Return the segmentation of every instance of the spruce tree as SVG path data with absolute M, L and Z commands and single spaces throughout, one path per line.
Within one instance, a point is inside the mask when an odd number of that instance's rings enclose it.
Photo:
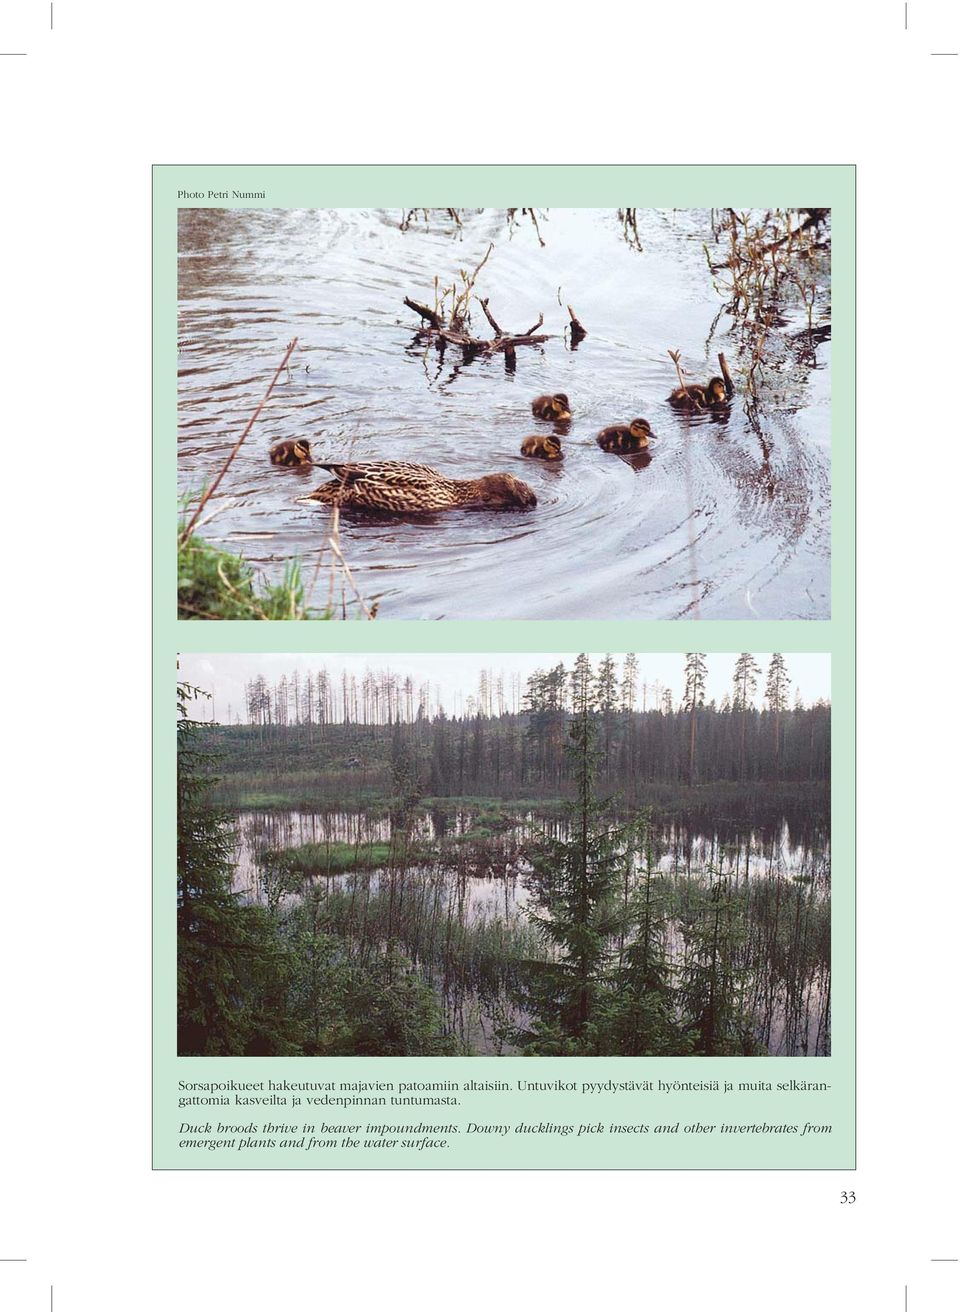
M 578 656 L 571 677 L 572 715 L 567 748 L 576 789 L 576 800 L 567 807 L 568 836 L 544 843 L 532 856 L 533 870 L 531 885 L 541 909 L 530 916 L 542 935 L 554 947 L 554 959 L 538 966 L 528 1001 L 537 1015 L 531 1031 L 517 1037 L 522 1046 L 543 1053 L 571 1053 L 586 1050 L 587 1028 L 598 992 L 603 988 L 614 951 L 615 936 L 624 928 L 624 911 L 617 899 L 625 859 L 622 831 L 609 822 L 609 802 L 596 799 L 593 786 L 599 758 L 595 731 L 596 683 L 587 655 Z
M 227 817 L 210 805 L 207 795 L 214 780 L 210 777 L 210 756 L 199 743 L 200 726 L 187 715 L 188 704 L 199 691 L 186 683 L 178 685 L 177 762 L 177 940 L 178 1052 L 182 1055 L 234 1055 L 281 1054 L 297 1051 L 295 1023 L 286 1016 L 287 953 L 273 932 L 271 917 L 263 908 L 243 905 L 232 889 L 234 839 Z

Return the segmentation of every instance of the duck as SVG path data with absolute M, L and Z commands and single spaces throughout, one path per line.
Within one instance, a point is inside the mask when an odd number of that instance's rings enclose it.
M 366 509 L 400 514 L 436 512 L 459 508 L 510 509 L 530 508 L 537 506 L 537 497 L 529 486 L 508 473 L 495 473 L 472 479 L 453 479 L 428 466 L 400 461 L 386 460 L 366 463 L 319 463 L 318 467 L 335 474 L 334 480 L 323 484 L 297 501 L 307 505 L 316 502 L 352 509 Z
M 551 396 L 545 395 L 535 398 L 532 403 L 532 412 L 536 418 L 560 422 L 568 422 L 572 416 L 569 400 L 566 394 L 558 393 Z
M 630 452 L 644 450 L 649 447 L 652 431 L 649 422 L 642 418 L 638 418 L 631 421 L 629 425 L 615 425 L 604 428 L 597 436 L 596 441 L 605 452 Z
M 675 409 L 690 410 L 701 410 L 726 404 L 728 400 L 727 388 L 723 378 L 714 376 L 704 385 L 689 383 L 682 387 L 675 388 L 667 399 Z
M 564 457 L 559 438 L 547 435 L 532 435 L 524 438 L 521 444 L 520 451 L 523 456 L 555 461 L 562 461 Z
M 270 462 L 275 465 L 289 467 L 312 465 L 309 441 L 301 439 L 299 440 L 286 440 L 276 443 L 270 450 Z

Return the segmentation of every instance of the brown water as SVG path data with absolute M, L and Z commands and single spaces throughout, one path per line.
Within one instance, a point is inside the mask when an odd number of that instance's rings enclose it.
M 706 267 L 702 243 L 711 233 L 707 211 L 640 211 L 641 252 L 626 245 L 615 211 L 553 209 L 541 218 L 542 249 L 531 224 L 521 221 L 510 236 L 503 210 L 466 214 L 462 230 L 440 220 L 400 230 L 401 211 L 184 210 L 180 212 L 178 457 L 180 491 L 195 491 L 213 479 L 294 336 L 300 340 L 293 362 L 220 487 L 204 537 L 241 551 L 273 580 L 299 555 L 311 580 L 330 512 L 295 502 L 326 474 L 274 469 L 266 457 L 273 440 L 307 437 L 316 460 L 393 458 L 427 463 L 456 478 L 508 470 L 534 486 L 540 504 L 527 512 L 463 511 L 398 522 L 343 518 L 342 548 L 366 600 L 380 600 L 380 618 L 739 618 L 824 619 L 830 614 L 830 343 L 821 342 L 803 357 L 783 344 L 806 324 L 801 312 L 771 341 L 762 414 L 748 417 L 740 392 L 726 416 L 676 414 L 664 401 L 676 380 L 666 349 L 679 347 L 691 379 L 716 373 L 716 352 L 724 350 L 736 377 L 738 343 L 725 316 L 709 334 L 723 302 Z M 444 359 L 414 336 L 420 320 L 402 305 L 404 296 L 432 303 L 433 281 L 476 266 L 492 240 L 496 246 L 476 285 L 504 329 L 522 332 L 544 312 L 544 330 L 557 335 L 541 347 L 519 348 L 512 374 L 501 356 L 462 365 L 459 351 L 449 348 Z M 529 401 L 543 391 L 567 391 L 575 413 L 561 466 L 520 458 L 521 437 L 538 429 Z M 657 434 L 648 459 L 631 461 L 601 452 L 593 440 L 600 426 L 644 415 Z M 575 350 L 565 334 L 568 300 L 589 332 Z M 322 608 L 328 591 L 321 577 L 310 600 Z M 472 331 L 486 337 L 490 331 L 477 306 Z

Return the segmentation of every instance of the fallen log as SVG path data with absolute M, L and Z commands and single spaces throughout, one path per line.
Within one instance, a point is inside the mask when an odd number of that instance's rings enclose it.
M 531 346 L 540 344 L 550 339 L 551 335 L 538 332 L 543 323 L 543 313 L 539 317 L 537 323 L 523 333 L 505 333 L 489 309 L 488 299 L 480 299 L 480 305 L 495 335 L 489 339 L 478 338 L 469 333 L 460 318 L 445 322 L 437 312 L 408 296 L 404 298 L 404 304 L 421 317 L 422 323 L 416 334 L 435 341 L 441 346 L 449 344 L 459 347 L 467 358 L 479 354 L 491 355 L 503 352 L 509 364 L 515 360 L 515 348 L 519 346 Z

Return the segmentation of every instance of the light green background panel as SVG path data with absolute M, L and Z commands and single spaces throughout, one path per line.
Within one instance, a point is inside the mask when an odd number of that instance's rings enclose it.
M 154 690 L 155 703 L 154 960 L 154 1164 L 159 1168 L 417 1168 L 586 1167 L 694 1169 L 850 1168 L 855 1164 L 854 603 L 854 171 L 851 167 L 763 166 L 605 167 L 160 167 L 154 170 Z M 832 619 L 821 622 L 458 622 L 218 623 L 178 622 L 175 618 L 176 394 L 176 212 L 179 204 L 296 207 L 511 205 L 519 188 L 539 206 L 621 206 L 626 195 L 638 207 L 729 206 L 830 206 L 832 216 Z M 739 651 L 829 652 L 832 665 L 832 818 L 833 918 L 832 1056 L 815 1058 L 177 1058 L 176 1053 L 175 687 L 177 651 L 357 652 L 635 651 Z M 387 1138 L 444 1141 L 441 1147 L 362 1148 L 377 1125 L 393 1127 Z M 178 190 L 266 191 L 263 200 L 177 200 Z M 181 1125 L 212 1126 L 208 1138 L 237 1141 L 235 1147 L 188 1149 Z M 797 1133 L 720 1133 L 721 1124 L 797 1124 Z M 620 1134 L 579 1128 L 613 1123 L 650 1128 Z M 361 1147 L 342 1148 L 343 1126 L 357 1126 Z M 467 1133 L 470 1123 L 507 1126 L 509 1133 Z M 569 1134 L 515 1130 L 519 1125 L 573 1127 Z M 508 1084 L 508 1090 L 466 1091 L 467 1081 Z M 181 1087 L 230 1083 L 263 1087 L 215 1091 Z M 331 1087 L 271 1090 L 268 1081 Z M 393 1091 L 343 1089 L 360 1084 L 392 1083 Z M 519 1088 L 561 1081 L 577 1090 Z M 279 1146 L 238 1148 L 245 1136 Z M 621 1087 L 582 1092 L 580 1086 L 607 1081 Z M 305 1148 L 310 1139 L 337 1140 L 337 1147 Z M 264 1123 L 295 1127 L 293 1132 L 263 1133 Z M 434 1091 L 400 1090 L 401 1085 L 439 1085 Z M 671 1082 L 707 1087 L 676 1092 Z M 361 1096 L 386 1102 L 343 1104 Z M 236 1103 L 237 1096 L 274 1101 Z

